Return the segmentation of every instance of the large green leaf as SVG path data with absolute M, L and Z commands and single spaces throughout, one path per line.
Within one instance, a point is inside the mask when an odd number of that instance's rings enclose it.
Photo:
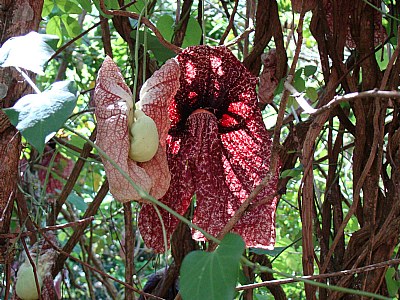
M 74 38 L 80 34 L 81 32 L 81 28 L 78 21 L 74 18 L 71 17 L 67 15 L 63 15 L 61 18 L 69 37 Z
M 146 1 L 144 0 L 138 0 L 133 4 L 128 6 L 127 10 L 130 11 L 137 13 L 141 13 L 143 10 L 145 6 Z M 124 5 L 128 4 L 132 2 L 131 0 L 125 0 L 124 3 Z
M 176 54 L 172 51 L 161 44 L 159 40 L 152 34 L 148 32 L 147 35 L 147 48 L 152 51 L 156 59 L 160 62 L 164 62 L 169 59 L 175 56 Z M 144 35 L 143 31 L 139 31 L 139 39 L 140 43 L 143 43 L 144 39 Z M 135 30 L 131 32 L 131 37 L 135 39 L 136 37 L 136 32 Z
M 240 259 L 245 247 L 244 243 L 240 236 L 233 234 L 227 234 L 217 249 L 212 253 L 201 251 L 195 251 L 188 254 L 183 261 L 181 268 L 180 292 L 184 300 L 201 300 L 205 299 L 216 300 L 229 300 L 233 299 L 235 291 L 235 287 L 238 277 L 239 265 Z
M 42 16 L 43 18 L 49 15 L 52 11 L 55 5 L 53 1 L 51 0 L 44 0 L 44 2 L 42 12 Z
M 78 14 L 82 13 L 82 9 L 75 3 L 73 1 L 67 0 L 57 0 L 56 3 L 56 5 L 60 8 L 62 12 L 69 14 Z
M 61 25 L 61 17 L 57 15 L 56 15 L 49 19 L 49 20 L 46 27 L 46 33 L 57 36 L 59 38 L 59 42 L 57 46 L 61 46 L 61 45 L 63 41 L 63 35 Z
M 55 52 L 53 49 L 54 41 L 58 40 L 58 36 L 44 34 L 40 34 L 36 32 L 27 33 L 29 34 L 8 39 L 2 46 L 0 49 L 0 67 L 10 67 L 8 66 L 20 67 L 29 70 L 38 74 L 44 74 L 43 69 L 45 64 L 48 60 Z
M 393 267 L 389 267 L 386 272 L 385 274 L 385 278 L 388 291 L 390 297 L 395 297 L 397 294 L 400 287 L 400 282 L 395 279 L 395 275 L 396 271 Z
M 156 24 L 156 26 L 163 36 L 167 41 L 171 41 L 174 32 L 174 28 L 173 28 L 175 23 L 173 18 L 169 15 L 165 14 L 166 15 L 162 15 L 158 20 Z
M 191 16 L 189 19 L 185 36 L 183 41 L 182 48 L 184 48 L 195 45 L 199 45 L 201 38 L 202 34 L 202 30 L 198 22 L 195 18 Z
M 76 104 L 76 95 L 71 90 L 73 84 L 69 81 L 55 82 L 49 89 L 40 94 L 32 94 L 22 97 L 12 108 L 4 109 L 12 124 L 17 128 L 30 144 L 34 146 L 40 153 L 43 152 L 45 144 L 58 130 L 64 123 L 72 112 Z

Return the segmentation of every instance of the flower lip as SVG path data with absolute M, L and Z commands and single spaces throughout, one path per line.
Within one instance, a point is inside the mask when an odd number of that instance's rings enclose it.
M 169 111 L 171 119 L 171 126 L 170 135 L 176 136 L 185 129 L 186 120 L 196 109 L 203 109 L 212 113 L 217 117 L 219 130 L 221 132 L 235 131 L 245 127 L 243 120 L 247 117 L 241 110 L 233 107 L 234 103 L 250 103 L 252 99 L 246 99 L 246 95 L 249 87 L 255 89 L 257 80 L 225 46 L 212 47 L 203 45 L 189 47 L 177 56 L 181 71 L 180 82 L 180 87 L 175 96 L 174 100 L 169 107 Z

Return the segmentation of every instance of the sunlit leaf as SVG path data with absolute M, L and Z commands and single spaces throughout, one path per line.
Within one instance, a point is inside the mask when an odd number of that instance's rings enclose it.
M 280 178 L 292 177 L 296 177 L 302 173 L 303 171 L 303 165 L 300 165 L 296 167 L 291 169 L 285 170 L 281 173 Z
M 54 1 L 52 0 L 45 0 L 43 6 L 42 13 L 42 17 L 45 17 L 49 15 L 52 11 L 54 7 Z
M 57 0 L 56 3 L 56 4 L 60 9 L 63 12 L 69 14 L 78 14 L 82 13 L 82 9 L 75 3 L 69 0 Z
M 76 104 L 76 98 L 75 94 L 71 92 L 70 81 L 55 82 L 49 89 L 40 94 L 29 94 L 20 99 L 12 108 L 4 109 L 12 124 L 18 129 L 28 142 L 34 146 L 40 153 L 43 152 L 45 144 L 58 130 L 64 123 L 72 112 Z
M 57 36 L 59 38 L 59 42 L 57 46 L 59 46 L 62 44 L 63 40 L 63 36 L 61 26 L 61 19 L 58 15 L 54 16 L 48 21 L 46 28 L 46 33 Z
M 0 67 L 10 67 L 8 66 L 20 67 L 29 70 L 38 74 L 44 74 L 43 69 L 45 64 L 48 60 L 55 52 L 52 47 L 55 44 L 53 42 L 59 38 L 53 35 L 41 34 L 34 32 L 27 33 L 29 34 L 8 39 L 2 46 L 0 49 Z
M 77 20 L 69 16 L 65 15 L 64 14 L 61 18 L 62 21 L 69 36 L 69 37 L 73 38 L 77 36 L 81 33 L 81 28 Z
M 87 12 L 90 13 L 92 10 L 92 5 L 90 0 L 70 0 L 73 2 L 78 5 Z
M 131 5 L 126 9 L 129 11 L 135 12 L 140 14 L 145 6 L 145 1 L 143 0 L 138 0 L 134 2 L 135 3 Z M 124 3 L 125 4 L 131 3 L 133 1 L 129 0 L 125 0 Z
M 194 251 L 188 254 L 185 258 L 181 267 L 180 292 L 184 300 L 196 300 L 211 299 L 228 300 L 233 299 L 235 291 L 235 287 L 238 277 L 239 264 L 241 255 L 245 247 L 244 243 L 240 236 L 233 234 L 227 234 L 219 246 L 214 252 Z
M 105 0 L 104 2 L 107 9 L 119 9 L 120 7 L 118 0 Z M 112 18 L 112 16 L 104 13 L 103 12 L 100 7 L 99 0 L 92 0 L 97 9 L 100 13 L 103 16 L 107 18 Z

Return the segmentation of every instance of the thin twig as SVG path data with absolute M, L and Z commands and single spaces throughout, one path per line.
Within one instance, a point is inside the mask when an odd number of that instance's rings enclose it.
M 41 231 L 47 232 L 48 231 L 53 231 L 71 227 L 81 226 L 94 220 L 93 216 L 86 218 L 73 222 L 69 222 L 69 223 L 51 226 L 48 226 L 41 228 Z M 19 233 L 12 233 L 0 234 L 0 238 L 14 238 L 18 236 L 23 237 L 30 236 L 40 231 L 36 230 L 30 230 L 25 232 Z
M 250 24 L 248 28 L 247 28 L 238 36 L 233 40 L 225 44 L 226 47 L 231 47 L 238 43 L 242 40 L 246 38 L 249 34 L 255 30 L 255 29 L 253 25 L 254 24 Z
M 235 0 L 235 4 L 229 19 L 229 21 L 228 25 L 225 30 L 219 42 L 219 45 L 223 45 L 225 40 L 233 26 L 235 15 L 237 11 L 239 0 Z
M 265 287 L 275 285 L 279 285 L 297 282 L 299 278 L 313 280 L 323 279 L 328 278 L 341 276 L 345 276 L 355 274 L 366 272 L 380 268 L 383 268 L 392 265 L 396 265 L 400 264 L 400 259 L 393 259 L 391 260 L 370 265 L 353 269 L 346 270 L 330 273 L 316 275 L 310 276 L 304 276 L 297 278 L 288 278 L 268 281 L 257 283 L 245 285 L 236 288 L 237 291 L 262 287 Z
M 41 286 L 40 286 L 38 277 L 36 263 L 34 262 L 30 252 L 28 248 L 24 239 L 21 239 L 21 242 L 25 251 L 27 258 L 29 261 L 34 275 L 35 287 L 37 291 L 39 299 L 40 300 L 42 299 L 41 294 Z M 39 253 L 38 252 L 37 257 L 41 254 Z M 40 248 L 38 251 L 40 252 Z
M 350 101 L 358 99 L 363 99 L 367 97 L 388 98 L 393 98 L 400 99 L 400 92 L 396 91 L 386 91 L 375 89 L 366 91 L 358 92 L 351 93 L 340 96 L 340 95 L 336 96 L 330 101 L 326 104 L 317 109 L 315 109 L 309 105 L 307 101 L 304 97 L 303 93 L 298 92 L 290 83 L 286 82 L 285 81 L 284 85 L 286 89 L 290 91 L 295 99 L 301 107 L 305 113 L 315 116 L 319 115 L 325 112 L 334 108 L 341 103 Z

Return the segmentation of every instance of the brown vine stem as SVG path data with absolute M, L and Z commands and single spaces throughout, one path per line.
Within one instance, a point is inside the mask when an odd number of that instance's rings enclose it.
M 239 0 L 235 0 L 235 4 L 229 19 L 229 21 L 228 25 L 225 30 L 219 42 L 219 45 L 223 45 L 225 40 L 233 26 L 235 15 L 237 11 L 238 5 Z
M 105 5 L 104 0 L 100 0 L 100 7 L 102 11 L 106 14 L 114 16 L 121 16 L 131 18 L 138 20 L 146 26 L 151 30 L 152 30 L 155 35 L 162 45 L 169 49 L 178 54 L 183 50 L 179 47 L 165 40 L 161 33 L 153 23 L 148 19 L 136 13 L 122 10 L 108 10 Z
M 396 91 L 387 91 L 375 89 L 361 92 L 356 92 L 347 94 L 340 96 L 336 96 L 330 101 L 326 104 L 317 109 L 312 108 L 307 102 L 302 93 L 298 92 L 290 83 L 286 82 L 284 84 L 287 89 L 292 93 L 292 95 L 296 100 L 303 111 L 311 115 L 316 116 L 334 108 L 341 103 L 369 97 L 389 98 L 393 98 L 400 99 L 400 92 Z
M 75 164 L 68 179 L 61 192 L 54 206 L 48 216 L 47 223 L 49 225 L 55 225 L 57 216 L 61 210 L 62 206 L 73 189 L 83 167 L 86 161 L 86 159 L 89 155 L 92 149 L 92 147 L 89 143 L 85 143 L 82 150 L 81 154 L 79 158 Z M 93 141 L 96 139 L 97 129 L 94 129 L 90 137 L 90 140 Z
M 353 202 L 345 218 L 342 223 L 334 240 L 329 250 L 327 255 L 326 260 L 322 268 L 320 273 L 324 273 L 329 263 L 330 259 L 337 244 L 340 238 L 343 233 L 345 227 L 349 221 L 351 217 L 355 212 L 358 204 L 360 200 L 360 192 L 364 182 L 372 165 L 373 164 L 378 147 L 379 142 L 382 137 L 382 133 L 379 132 L 379 114 L 378 110 L 380 107 L 379 101 L 376 104 L 376 112 L 373 120 L 374 132 L 373 143 L 371 148 L 371 152 L 366 163 L 364 168 L 353 192 L 354 196 Z M 363 97 L 372 97 L 371 94 L 375 93 L 374 97 L 387 98 L 400 98 L 400 93 L 393 91 L 385 91 L 373 90 L 373 92 L 369 91 L 358 93 L 357 98 L 363 98 L 359 95 L 363 93 Z M 384 79 L 382 83 L 381 88 L 382 88 L 389 75 L 387 75 L 391 68 L 390 63 L 389 65 L 389 71 L 385 72 Z M 398 45 L 396 49 L 396 53 L 398 56 L 399 47 Z M 389 62 L 393 64 L 395 59 L 392 57 L 394 59 Z
M 72 227 L 81 226 L 94 220 L 93 216 L 86 218 L 73 222 L 69 222 L 69 223 L 51 226 L 47 226 L 43 228 L 41 228 L 41 231 L 53 231 L 66 228 Z M 14 233 L 0 234 L 0 238 L 14 238 L 18 236 L 24 237 L 33 235 L 34 234 L 38 232 L 38 230 L 30 230 L 25 232 L 19 233 Z
M 374 131 L 373 142 L 370 154 L 367 161 L 354 190 L 353 195 L 354 195 L 353 202 L 345 218 L 337 231 L 338 232 L 331 246 L 325 259 L 326 259 L 324 264 L 320 272 L 321 273 L 325 272 L 335 248 L 344 232 L 344 230 L 351 217 L 355 212 L 357 208 L 358 204 L 360 200 L 360 195 L 361 189 L 374 161 L 378 146 L 379 138 L 378 121 L 379 123 L 379 114 L 377 111 L 374 116 L 373 123 L 375 130 Z
M 106 180 L 101 187 L 91 203 L 89 204 L 87 209 L 84 214 L 84 218 L 90 217 L 95 215 L 102 202 L 104 198 L 107 194 L 109 190 L 108 180 Z M 63 248 L 63 253 L 71 253 L 73 249 L 83 234 L 86 226 L 80 226 L 75 229 L 73 233 Z M 63 255 L 59 255 L 57 259 L 54 267 L 52 271 L 54 278 L 58 274 L 63 267 L 67 256 Z
M 233 46 L 238 43 L 242 40 L 246 38 L 249 34 L 255 30 L 253 24 L 249 24 L 251 25 L 247 28 L 238 36 L 233 40 L 228 43 L 227 43 L 223 46 L 228 47 L 229 47 Z
M 373 270 L 386 267 L 392 265 L 396 265 L 400 264 L 400 259 L 393 259 L 387 261 L 353 269 L 346 270 L 335 272 L 317 275 L 299 277 L 303 279 L 314 280 L 329 278 L 334 277 L 345 276 L 355 274 L 372 271 Z M 295 278 L 287 278 L 281 279 L 268 281 L 252 284 L 244 285 L 236 288 L 237 291 L 256 288 L 269 286 L 286 284 L 295 282 L 299 281 Z
M 68 257 L 72 260 L 84 266 L 92 271 L 100 274 L 104 277 L 108 278 L 132 290 L 137 293 L 150 298 L 152 299 L 165 300 L 165 299 L 149 294 L 137 289 L 134 287 L 98 269 L 83 261 L 71 255 L 71 254 L 64 251 L 55 244 L 53 242 L 47 235 L 44 231 L 42 232 L 40 227 L 36 224 L 34 222 L 34 224 L 38 231 L 42 233 L 43 238 L 47 241 L 52 248 L 64 256 Z
M 270 159 L 270 167 L 268 173 L 250 194 L 247 199 L 243 202 L 239 208 L 217 236 L 217 240 L 221 240 L 225 235 L 225 234 L 232 230 L 235 225 L 243 215 L 251 203 L 265 186 L 270 182 L 278 168 L 279 164 L 278 151 L 280 147 L 280 134 L 287 104 L 290 92 L 284 89 L 281 99 L 276 125 L 274 129 L 272 149 L 272 153 Z M 292 64 L 287 77 L 287 81 L 290 83 L 292 81 L 299 57 L 302 43 L 302 32 L 304 17 L 304 13 L 301 13 L 298 25 L 298 32 L 299 38 Z M 209 251 L 215 249 L 216 245 L 214 244 L 210 246 Z

